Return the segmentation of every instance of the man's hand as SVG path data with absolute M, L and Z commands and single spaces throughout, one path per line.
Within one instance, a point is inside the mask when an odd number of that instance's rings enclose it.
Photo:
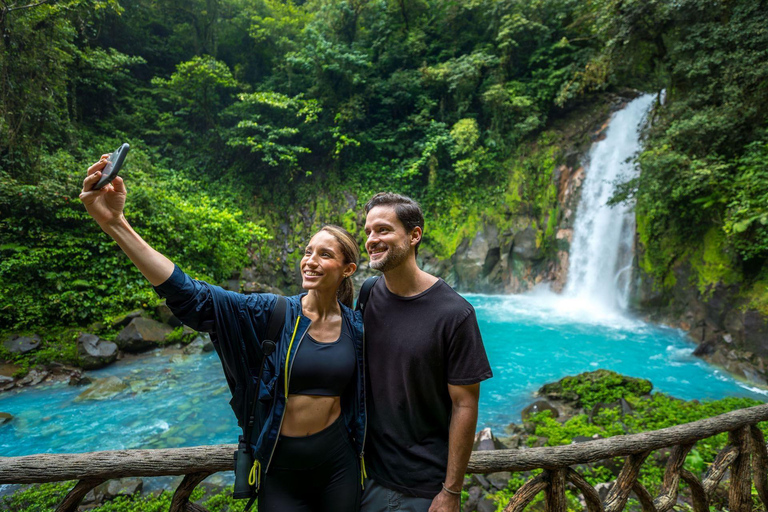
M 433 500 L 428 512 L 459 512 L 461 503 L 461 495 L 454 495 L 442 490 Z

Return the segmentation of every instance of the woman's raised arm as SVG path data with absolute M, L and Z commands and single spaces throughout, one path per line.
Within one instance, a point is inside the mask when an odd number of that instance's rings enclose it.
M 100 161 L 91 166 L 83 183 L 83 188 L 79 196 L 87 211 L 105 232 L 112 237 L 150 283 L 155 286 L 162 284 L 170 277 L 174 269 L 174 263 L 154 249 L 135 232 L 128 222 L 123 214 L 126 197 L 126 189 L 122 178 L 118 176 L 109 184 L 99 190 L 92 190 L 101 176 L 102 169 L 106 166 L 108 155 L 102 155 Z

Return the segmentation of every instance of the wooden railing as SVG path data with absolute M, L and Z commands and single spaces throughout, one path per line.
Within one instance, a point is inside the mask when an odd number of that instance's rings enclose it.
M 680 481 L 690 488 L 694 512 L 708 512 L 711 496 L 729 467 L 730 477 L 728 499 L 730 512 L 747 512 L 752 510 L 751 488 L 753 479 L 762 504 L 768 509 L 768 456 L 764 436 L 755 424 L 768 420 L 768 403 L 685 424 L 638 434 L 613 437 L 564 446 L 473 452 L 467 473 L 519 472 L 540 469 L 546 470 L 523 485 L 506 505 L 505 512 L 520 512 L 541 492 L 545 493 L 547 511 L 566 512 L 566 483 L 572 484 L 583 496 L 588 512 L 617 512 L 624 509 L 632 492 L 638 498 L 644 512 L 667 512 L 676 503 Z M 79 454 L 45 454 L 17 457 L 0 457 L 0 483 L 36 483 L 75 480 L 79 481 L 57 508 L 56 512 L 74 512 L 88 491 L 110 479 L 126 477 L 186 475 L 172 498 L 170 512 L 205 512 L 204 508 L 189 502 L 190 494 L 200 482 L 213 473 L 233 470 L 234 444 L 173 449 L 108 451 Z M 603 502 L 597 492 L 572 466 L 615 458 L 626 457 L 623 467 Z M 729 443 L 719 453 L 702 480 L 684 467 L 685 459 L 696 442 L 723 432 L 729 432 Z M 652 451 L 671 447 L 660 495 L 654 498 L 638 480 L 641 466 Z

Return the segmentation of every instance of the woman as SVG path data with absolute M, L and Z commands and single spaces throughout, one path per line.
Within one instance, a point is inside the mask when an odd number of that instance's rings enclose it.
M 126 190 L 121 176 L 100 190 L 93 190 L 109 155 L 103 155 L 100 161 L 89 168 L 80 197 L 88 212 L 106 233 L 115 240 L 181 321 L 195 329 L 210 332 L 233 389 L 233 409 L 242 410 L 245 392 L 243 380 L 229 377 L 241 371 L 254 381 L 261 363 L 265 361 L 256 411 L 257 427 L 249 442 L 254 461 L 251 477 L 259 492 L 259 511 L 357 511 L 359 506 L 362 477 L 360 473 L 365 430 L 363 339 L 361 318 L 352 311 L 353 288 L 349 277 L 355 272 L 360 250 L 349 233 L 337 226 L 325 226 L 312 237 L 301 260 L 302 286 L 308 293 L 287 298 L 285 323 L 273 353 L 262 350 L 270 315 L 278 298 L 270 294 L 242 295 L 190 278 L 167 258 L 149 246 L 131 227 L 123 215 Z

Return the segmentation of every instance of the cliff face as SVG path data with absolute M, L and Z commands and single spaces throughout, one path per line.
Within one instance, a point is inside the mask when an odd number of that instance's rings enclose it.
M 649 320 L 688 330 L 689 336 L 699 344 L 694 354 L 713 364 L 720 366 L 736 376 L 758 385 L 768 386 L 768 318 L 760 311 L 751 307 L 749 299 L 745 296 L 742 283 L 713 282 L 702 288 L 698 286 L 699 272 L 690 259 L 680 259 L 671 270 L 672 279 L 667 280 L 668 284 L 659 283 L 640 267 L 636 268 L 636 277 L 633 304 L 636 311 L 647 316 Z M 638 261 L 642 260 L 643 244 L 637 244 Z
M 594 108 L 574 113 L 553 129 L 557 134 L 557 162 L 551 174 L 556 193 L 552 198 L 552 204 L 544 205 L 555 218 L 548 217 L 544 219 L 518 212 L 502 220 L 487 218 L 471 238 L 464 238 L 450 258 L 439 260 L 427 249 L 423 251 L 422 263 L 424 269 L 440 276 L 462 291 L 484 293 L 523 293 L 543 283 L 556 292 L 562 291 L 566 283 L 569 265 L 569 254 L 576 212 L 580 197 L 581 185 L 585 176 L 583 161 L 592 144 L 604 138 L 611 114 L 624 107 L 635 94 L 628 92 L 620 96 L 606 96 L 600 108 Z M 552 225 L 552 229 L 542 227 Z

